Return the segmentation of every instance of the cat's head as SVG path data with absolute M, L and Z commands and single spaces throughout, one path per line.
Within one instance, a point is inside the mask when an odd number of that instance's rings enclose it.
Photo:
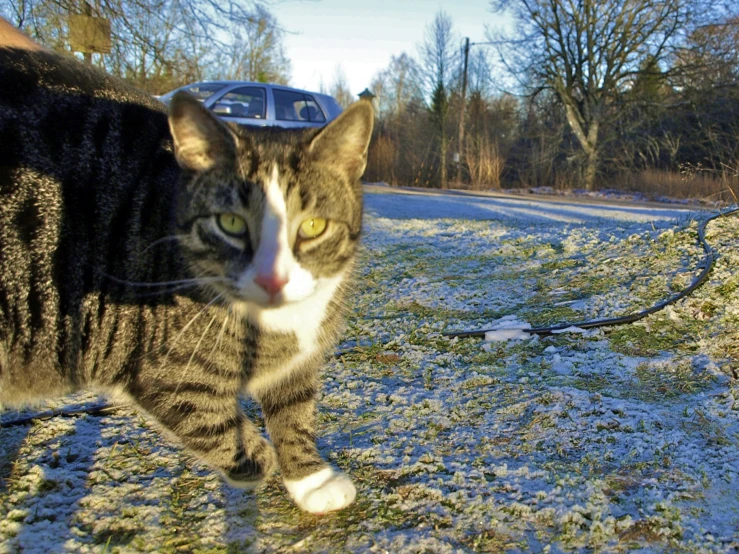
M 179 193 L 176 219 L 184 254 L 195 277 L 203 277 L 228 302 L 238 307 L 277 308 L 301 302 L 316 295 L 331 295 L 349 269 L 357 246 L 362 218 L 362 191 L 358 180 L 364 170 L 373 123 L 373 112 L 370 103 L 360 100 L 324 128 L 305 130 L 245 129 L 225 124 L 187 93 L 179 93 L 171 99 L 169 120 L 177 161 L 183 169 L 183 181 Z

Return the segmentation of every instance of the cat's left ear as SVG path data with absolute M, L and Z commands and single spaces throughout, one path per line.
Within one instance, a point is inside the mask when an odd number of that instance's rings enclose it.
M 323 163 L 337 167 L 353 181 L 357 180 L 363 174 L 367 160 L 367 152 L 372 133 L 374 121 L 374 113 L 371 103 L 365 100 L 360 100 L 352 105 L 325 127 L 312 139 L 308 150 L 310 154 Z
M 171 100 L 169 106 L 169 124 L 174 143 L 176 159 L 182 168 L 198 172 L 204 171 L 218 165 L 225 166 L 233 166 L 236 158 L 236 139 L 232 131 L 221 121 L 204 107 L 196 98 L 185 92 L 178 92 Z

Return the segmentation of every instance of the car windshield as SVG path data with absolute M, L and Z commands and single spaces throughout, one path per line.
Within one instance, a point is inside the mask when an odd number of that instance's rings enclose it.
M 220 83 L 199 83 L 192 85 L 180 89 L 186 91 L 196 97 L 199 101 L 203 102 L 213 94 L 227 85 Z

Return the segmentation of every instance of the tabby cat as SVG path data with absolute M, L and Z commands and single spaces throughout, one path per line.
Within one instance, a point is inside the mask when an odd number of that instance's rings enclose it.
M 288 493 L 302 509 L 319 514 L 350 505 L 356 492 L 350 478 L 328 466 L 314 443 L 314 417 L 318 370 L 339 339 L 344 298 L 360 232 L 363 196 L 358 180 L 364 169 L 373 121 L 371 104 L 359 101 L 322 130 L 242 129 L 222 123 L 191 96 L 181 92 L 170 101 L 169 116 L 156 100 L 93 68 L 42 49 L 0 48 L 0 402 L 9 406 L 91 385 L 127 397 L 193 453 L 237 486 L 254 486 L 279 467 Z M 241 411 L 239 395 L 248 394 L 260 403 L 271 444 Z

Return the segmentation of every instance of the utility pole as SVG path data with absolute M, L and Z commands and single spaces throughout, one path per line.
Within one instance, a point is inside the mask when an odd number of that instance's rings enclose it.
M 468 37 L 465 36 L 463 50 L 463 76 L 460 113 L 458 144 L 459 148 L 459 157 L 457 169 L 457 183 L 460 184 L 462 180 L 462 170 L 466 157 L 466 152 L 464 143 L 465 135 L 465 118 L 467 79 L 468 71 L 468 60 L 470 47 L 477 45 L 494 45 L 494 42 L 470 42 Z
M 468 61 L 470 44 L 469 37 L 465 37 L 464 41 L 463 54 L 464 59 L 463 64 L 463 73 L 461 101 L 459 127 L 458 146 L 457 175 L 456 180 L 459 187 L 462 180 L 462 168 L 465 158 L 466 160 L 464 143 L 465 133 L 465 117 Z

